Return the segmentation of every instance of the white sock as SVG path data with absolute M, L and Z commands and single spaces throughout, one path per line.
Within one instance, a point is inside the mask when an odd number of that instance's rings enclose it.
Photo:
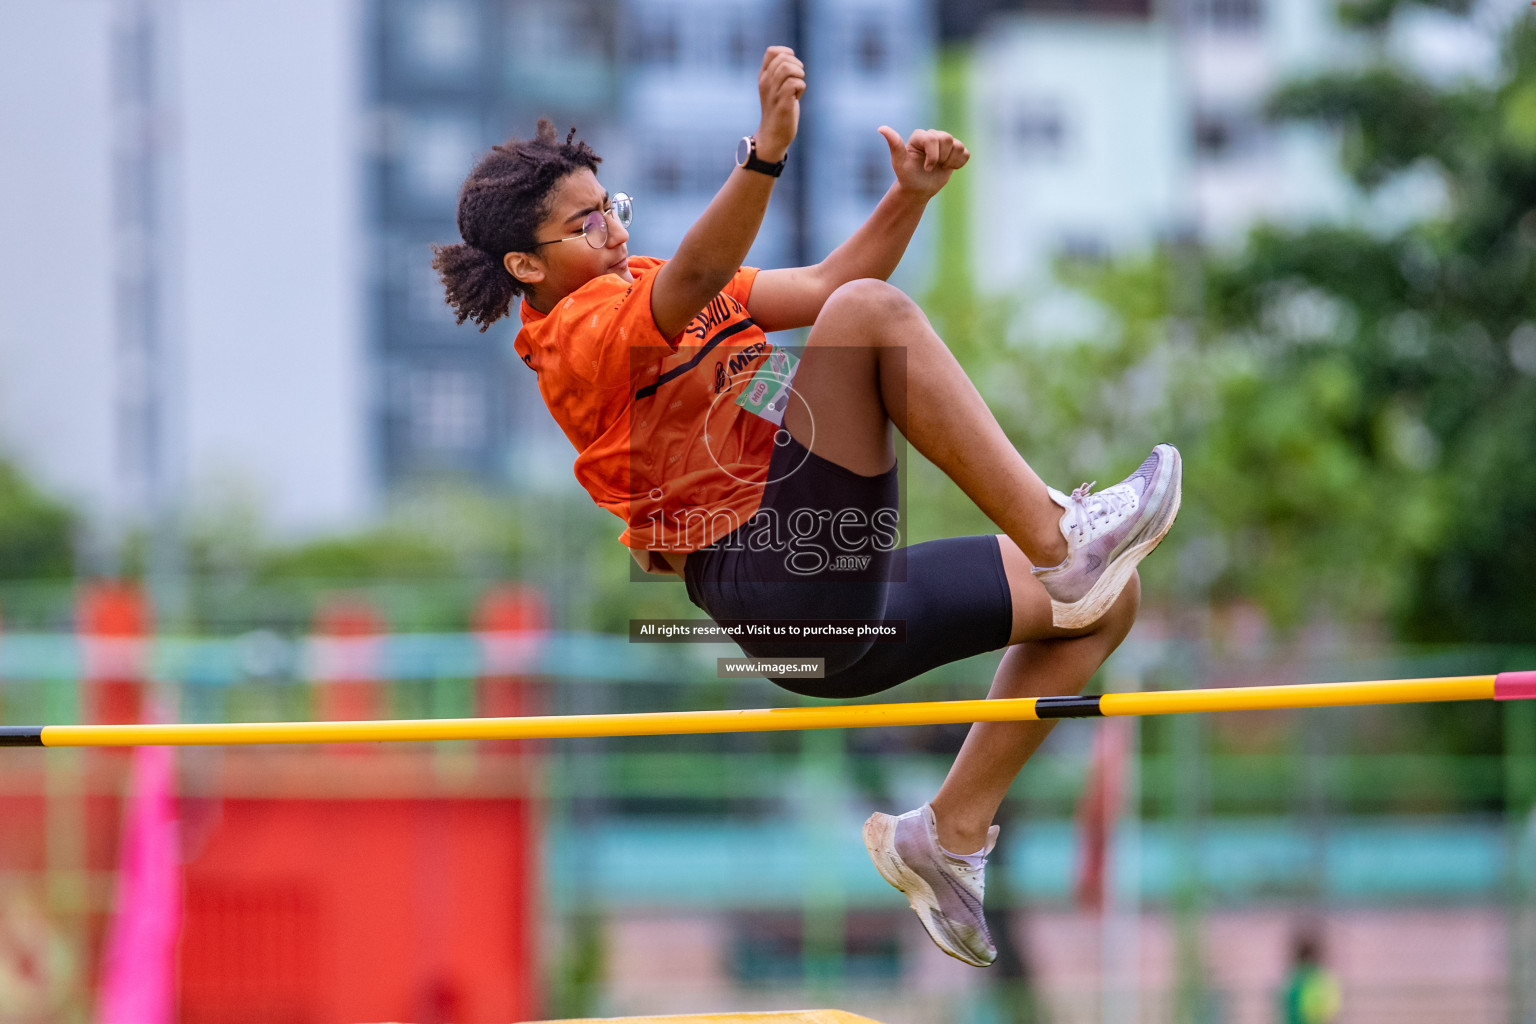
M 957 854 L 945 848 L 940 844 L 939 848 L 946 856 L 965 863 L 973 869 L 979 869 L 985 865 L 986 857 L 985 847 L 972 854 Z

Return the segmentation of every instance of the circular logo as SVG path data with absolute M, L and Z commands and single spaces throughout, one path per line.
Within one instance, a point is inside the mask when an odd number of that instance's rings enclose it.
M 708 442 L 711 435 L 709 422 L 722 398 L 734 399 L 737 392 L 751 381 L 755 373 L 744 372 L 732 376 L 725 388 L 716 394 L 705 416 L 704 431 L 707 449 L 715 465 L 733 479 L 746 483 L 754 482 L 738 475 L 722 463 Z M 786 383 L 783 392 L 775 401 L 783 405 L 786 411 L 790 400 L 798 402 L 805 412 L 811 435 L 804 444 L 806 452 L 793 466 L 779 476 L 770 478 L 764 482 L 770 484 L 789 477 L 799 470 L 808 458 L 811 445 L 815 435 L 815 421 L 809 403 L 796 391 L 791 383 Z M 788 430 L 781 425 L 775 432 L 773 442 L 776 447 L 786 447 L 792 438 Z

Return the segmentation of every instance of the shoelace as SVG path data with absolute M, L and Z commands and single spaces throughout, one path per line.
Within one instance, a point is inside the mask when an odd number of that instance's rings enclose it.
M 1092 488 L 1097 485 L 1095 481 L 1082 484 L 1071 493 L 1070 497 L 1074 504 L 1074 526 L 1083 540 L 1087 539 L 1089 529 L 1094 518 L 1104 518 L 1125 512 L 1131 499 L 1129 495 L 1112 490 L 1097 494 L 1092 493 Z

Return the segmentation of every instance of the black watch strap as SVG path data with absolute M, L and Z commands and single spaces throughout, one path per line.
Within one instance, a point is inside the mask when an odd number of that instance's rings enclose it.
M 746 135 L 739 143 L 737 157 L 738 166 L 776 178 L 781 175 L 788 157 L 779 161 L 770 163 L 758 157 L 756 150 L 755 137 Z

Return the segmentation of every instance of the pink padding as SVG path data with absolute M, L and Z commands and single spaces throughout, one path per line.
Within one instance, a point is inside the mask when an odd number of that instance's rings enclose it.
M 1495 678 L 1495 699 L 1501 700 L 1522 699 L 1536 699 L 1536 671 L 1500 672 Z

